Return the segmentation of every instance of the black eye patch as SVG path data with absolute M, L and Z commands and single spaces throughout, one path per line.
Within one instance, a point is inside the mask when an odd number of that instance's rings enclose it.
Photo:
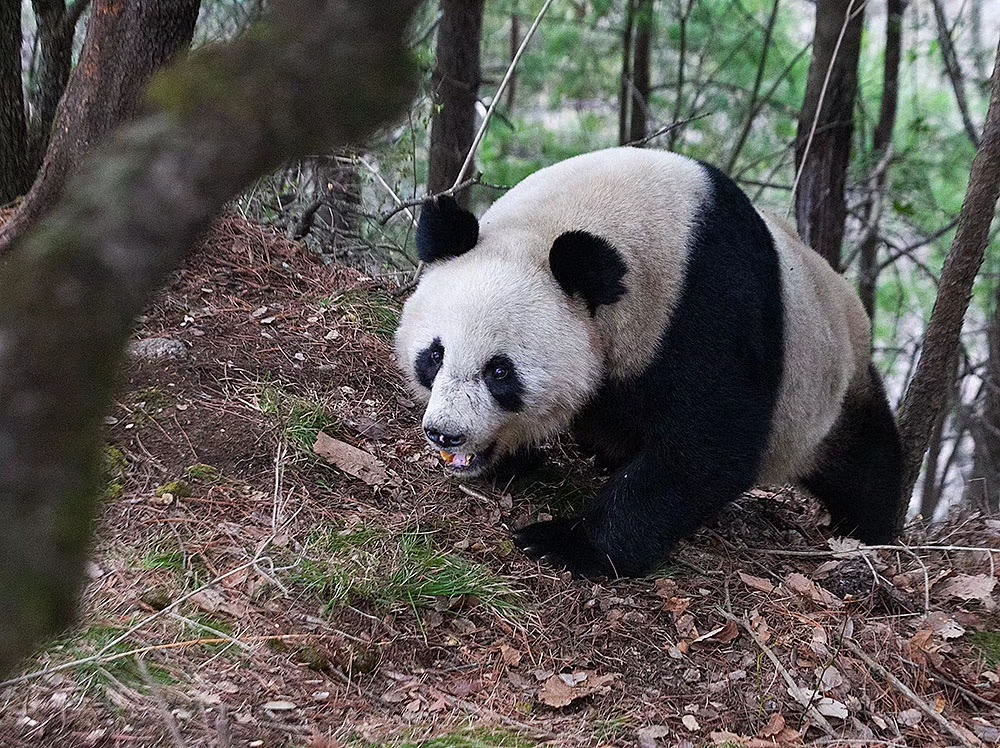
M 499 354 L 492 357 L 483 368 L 483 375 L 488 389 L 501 408 L 510 412 L 519 412 L 524 408 L 523 400 L 524 386 L 512 361 L 506 355 Z
M 439 338 L 435 338 L 431 344 L 417 355 L 414 367 L 418 382 L 427 389 L 431 389 L 434 380 L 443 363 L 444 355 L 444 348 Z

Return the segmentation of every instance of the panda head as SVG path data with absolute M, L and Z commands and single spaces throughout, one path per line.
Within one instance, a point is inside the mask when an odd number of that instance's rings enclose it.
M 417 288 L 405 305 L 396 337 L 397 360 L 416 393 L 427 403 L 422 423 L 426 438 L 452 473 L 472 477 L 487 471 L 499 461 L 564 429 L 597 390 L 604 373 L 603 351 L 593 320 L 599 306 L 614 303 L 623 293 L 624 263 L 608 242 L 584 232 L 485 223 L 482 235 L 477 219 L 447 196 L 425 203 L 417 233 L 418 253 L 427 266 Z

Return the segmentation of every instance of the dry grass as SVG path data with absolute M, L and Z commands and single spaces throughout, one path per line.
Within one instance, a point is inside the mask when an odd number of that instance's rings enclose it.
M 943 527 L 910 530 L 904 546 L 861 554 L 828 547 L 816 506 L 786 491 L 752 493 L 682 547 L 659 579 L 586 582 L 531 565 L 512 548 L 506 528 L 577 502 L 600 480 L 568 444 L 557 444 L 541 477 L 510 486 L 463 489 L 441 475 L 417 438 L 418 413 L 393 368 L 389 338 L 397 311 L 389 290 L 346 269 L 316 265 L 281 237 L 231 216 L 219 222 L 142 321 L 138 335 L 177 338 L 190 348 L 184 360 L 132 363 L 108 428 L 108 489 L 78 628 L 43 649 L 0 693 L 0 746 L 417 746 L 443 748 L 554 746 L 755 745 L 927 745 L 995 743 L 1000 723 L 996 591 L 978 595 L 996 575 L 997 554 L 969 548 L 999 548 L 997 520 L 969 516 Z M 384 464 L 389 479 L 375 488 L 326 464 L 308 450 L 318 429 L 370 453 Z M 573 685 L 566 707 L 549 706 L 552 679 Z

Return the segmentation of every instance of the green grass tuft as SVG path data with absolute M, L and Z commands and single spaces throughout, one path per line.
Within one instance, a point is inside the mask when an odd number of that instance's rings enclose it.
M 981 651 L 984 658 L 989 666 L 994 667 L 1000 665 L 1000 632 L 994 631 L 982 631 L 980 632 L 974 632 L 969 634 L 969 640 Z
M 330 299 L 327 303 L 328 307 L 339 312 L 362 328 L 387 341 L 391 341 L 399 324 L 400 314 L 400 304 L 387 293 L 377 290 L 353 290 L 344 292 Z
M 525 607 L 522 592 L 508 581 L 498 577 L 482 565 L 435 548 L 430 535 L 425 533 L 407 533 L 400 536 L 389 536 L 377 530 L 368 528 L 349 532 L 326 532 L 315 536 L 307 544 L 307 556 L 295 573 L 295 582 L 328 601 L 328 606 L 363 601 L 386 607 L 403 606 L 414 608 L 432 607 L 439 598 L 469 598 L 483 609 L 504 620 L 516 621 L 524 617 Z
M 267 386 L 261 392 L 258 403 L 263 414 L 275 416 L 282 421 L 285 438 L 298 452 L 311 455 L 313 446 L 319 432 L 333 433 L 339 430 L 340 426 L 336 417 L 327 411 L 320 401 L 292 395 L 277 387 Z

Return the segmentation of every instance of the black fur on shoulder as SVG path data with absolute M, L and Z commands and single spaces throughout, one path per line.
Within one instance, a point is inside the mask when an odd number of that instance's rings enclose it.
M 423 204 L 416 235 L 416 242 L 419 259 L 428 263 L 447 258 L 460 256 L 475 246 L 479 236 L 479 222 L 472 213 L 462 208 L 454 198 L 447 194 L 426 200 Z
M 556 280 L 565 293 L 570 296 L 579 295 L 586 303 L 591 316 L 595 315 L 598 306 L 615 303 L 626 293 L 626 288 L 622 281 L 627 269 L 619 253 L 611 243 L 604 239 L 584 231 L 568 231 L 556 238 L 551 248 L 549 256 L 550 268 Z

